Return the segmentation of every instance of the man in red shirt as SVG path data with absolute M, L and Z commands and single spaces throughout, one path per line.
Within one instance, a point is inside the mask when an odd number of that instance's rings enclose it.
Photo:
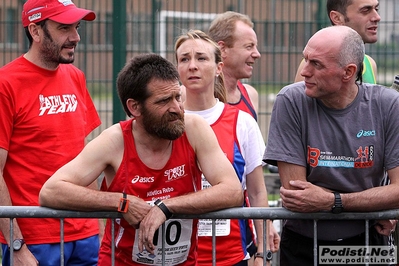
M 22 22 L 29 41 L 29 51 L 0 69 L 0 206 L 38 206 L 39 191 L 48 178 L 59 168 L 74 158 L 85 146 L 85 137 L 101 123 L 87 89 L 84 73 L 73 65 L 75 48 L 80 39 L 78 28 L 81 20 L 95 20 L 95 12 L 77 7 L 70 1 L 46 0 L 27 0 L 23 7 Z M 36 218 L 25 219 L 19 218 L 14 221 L 13 239 L 10 239 L 10 219 L 0 219 L 3 265 L 9 265 L 11 258 L 14 265 L 60 265 L 60 219 Z M 97 219 L 64 219 L 65 265 L 78 262 L 82 265 L 96 265 L 98 259 L 99 235 L 99 223 Z M 13 246 L 13 258 L 10 257 L 10 246 Z

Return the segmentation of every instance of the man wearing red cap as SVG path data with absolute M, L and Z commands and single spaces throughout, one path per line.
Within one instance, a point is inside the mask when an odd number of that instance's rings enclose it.
M 75 48 L 80 39 L 78 29 L 81 20 L 94 20 L 96 16 L 93 11 L 76 7 L 71 0 L 27 0 L 23 7 L 22 23 L 29 41 L 29 51 L 0 69 L 0 194 L 0 206 L 39 206 L 38 197 L 40 189 L 47 179 L 59 168 L 71 160 L 83 149 L 86 136 L 101 123 L 98 115 L 87 89 L 85 77 L 82 71 L 73 66 Z M 25 265 L 60 265 L 60 219 L 37 218 L 19 219 L 14 220 L 13 237 L 10 239 L 10 219 L 0 219 L 0 240 L 3 252 L 3 265 Z M 64 265 L 96 265 L 98 260 L 99 238 L 98 219 L 64 219 Z M 13 257 L 10 258 L 11 246 L 13 250 Z

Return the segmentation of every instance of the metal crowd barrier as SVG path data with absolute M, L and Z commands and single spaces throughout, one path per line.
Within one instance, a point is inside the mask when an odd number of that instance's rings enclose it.
M 260 207 L 250 207 L 246 208 L 232 208 L 208 213 L 199 215 L 176 215 L 173 217 L 184 219 L 213 219 L 212 229 L 215 233 L 215 219 L 264 219 L 263 228 L 264 236 L 266 236 L 266 219 L 278 220 L 289 219 L 310 219 L 314 221 L 314 235 L 317 236 L 317 220 L 365 220 L 365 228 L 369 228 L 369 221 L 372 220 L 398 219 L 399 215 L 399 209 L 389 210 L 377 212 L 346 212 L 339 214 L 334 214 L 329 212 L 307 213 L 298 213 L 289 211 L 281 207 L 270 207 L 266 208 Z M 59 218 L 61 222 L 61 232 L 60 236 L 61 242 L 61 266 L 64 265 L 63 256 L 64 241 L 63 226 L 64 218 L 108 218 L 113 219 L 122 218 L 121 214 L 117 212 L 83 212 L 62 210 L 58 210 L 42 207 L 8 206 L 0 206 L 0 218 L 10 218 L 11 222 L 10 227 L 10 236 L 13 240 L 13 218 Z M 317 237 L 314 238 L 314 265 L 317 265 Z M 165 237 L 164 226 L 162 226 L 162 234 L 163 240 L 162 247 L 164 250 Z M 115 251 L 113 247 L 112 252 L 112 265 L 114 265 L 114 259 Z M 213 261 L 213 265 L 216 265 L 215 260 L 216 251 L 214 247 Z M 368 244 L 368 230 L 366 230 L 366 247 Z M 11 246 L 11 264 L 12 266 L 12 258 L 13 250 Z M 215 235 L 213 235 L 213 247 L 215 244 Z M 266 250 L 266 242 L 264 238 L 264 250 Z M 264 265 L 266 265 L 266 261 L 264 258 Z M 114 230 L 114 225 L 111 229 Z

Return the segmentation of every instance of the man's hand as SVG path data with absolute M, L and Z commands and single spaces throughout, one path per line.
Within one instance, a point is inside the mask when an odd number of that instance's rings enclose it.
M 268 245 L 269 245 L 268 249 L 269 249 L 274 253 L 278 251 L 280 244 L 280 237 L 274 226 L 272 221 L 270 220 L 268 221 L 269 225 L 269 238 Z
M 155 232 L 166 220 L 166 216 L 159 207 L 153 206 L 148 213 L 140 223 L 139 234 L 139 239 L 138 248 L 141 253 L 144 249 L 153 254 L 154 254 L 155 247 L 153 241 L 154 236 Z
M 262 266 L 264 265 L 263 260 L 262 258 L 254 258 L 253 265 L 256 266 Z M 270 266 L 270 262 L 267 262 L 266 265 L 269 266 Z M 250 265 L 249 262 L 248 265 Z
M 13 253 L 13 265 L 16 266 L 35 266 L 39 265 L 38 261 L 37 260 L 27 247 L 26 245 L 22 245 L 24 246 L 20 250 L 16 252 L 15 250 Z
M 374 226 L 378 233 L 382 235 L 388 236 L 392 233 L 394 232 L 396 226 L 397 220 L 378 220 L 376 225 Z
M 289 210 L 297 212 L 316 212 L 324 210 L 330 210 L 334 201 L 334 195 L 330 192 L 309 182 L 302 181 L 298 180 L 293 180 L 288 183 L 296 190 L 289 190 L 282 187 L 280 189 L 280 195 L 282 200 L 283 206 Z
M 128 195 L 127 198 L 128 196 L 129 203 L 128 212 L 123 214 L 124 219 L 132 226 L 137 229 L 138 228 L 139 228 L 140 223 L 148 213 L 150 211 L 151 207 L 146 201 L 137 197 Z

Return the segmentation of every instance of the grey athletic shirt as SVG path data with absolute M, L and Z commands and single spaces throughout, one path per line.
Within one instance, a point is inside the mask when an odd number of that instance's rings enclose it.
M 324 188 L 343 193 L 362 191 L 379 185 L 384 175 L 384 171 L 399 166 L 399 93 L 393 90 L 379 85 L 369 84 L 359 85 L 359 92 L 354 101 L 347 108 L 340 110 L 327 108 L 319 100 L 306 96 L 304 82 L 300 82 L 284 87 L 277 95 L 273 110 L 264 161 L 274 165 L 278 160 L 307 167 L 307 181 Z M 364 221 L 318 221 L 318 238 L 324 240 L 334 240 L 348 238 L 364 232 Z M 313 221 L 290 220 L 284 225 L 296 232 L 309 237 L 313 237 Z

